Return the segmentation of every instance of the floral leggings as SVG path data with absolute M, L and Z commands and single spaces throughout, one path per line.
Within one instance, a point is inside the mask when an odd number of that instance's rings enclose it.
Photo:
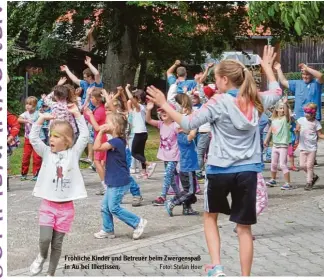
M 170 187 L 171 186 L 176 194 L 179 194 L 180 192 L 179 186 L 175 183 L 175 177 L 177 162 L 175 161 L 168 161 L 164 162 L 165 170 L 164 180 L 163 185 L 161 196 L 165 198 Z

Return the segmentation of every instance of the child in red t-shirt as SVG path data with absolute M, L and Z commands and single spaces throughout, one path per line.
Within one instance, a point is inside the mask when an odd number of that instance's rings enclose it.
M 20 124 L 18 121 L 18 117 L 10 112 L 8 110 L 7 112 L 7 171 L 9 171 L 10 167 L 10 163 L 9 158 L 11 155 L 14 149 L 18 147 L 19 143 L 19 139 L 18 136 L 20 129 Z M 9 178 L 7 175 L 7 191 L 9 191 Z
M 94 131 L 94 140 L 97 136 L 101 125 L 105 124 L 106 119 L 106 115 L 105 108 L 102 96 L 102 88 L 93 88 L 90 99 L 91 103 L 96 107 L 92 112 L 88 107 L 84 112 L 85 119 L 90 122 L 93 127 Z M 100 178 L 102 186 L 96 194 L 99 195 L 104 195 L 106 190 L 106 186 L 104 182 L 105 170 L 106 152 L 94 152 L 94 163 L 96 167 L 97 172 Z M 108 140 L 105 134 L 102 137 L 101 142 L 104 143 Z

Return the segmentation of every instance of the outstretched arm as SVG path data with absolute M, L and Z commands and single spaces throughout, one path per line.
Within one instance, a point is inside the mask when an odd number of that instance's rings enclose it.
M 130 86 L 128 83 L 125 88 L 127 95 L 129 99 L 129 101 L 130 99 L 132 103 L 135 108 L 136 108 L 137 112 L 139 112 L 140 108 L 140 106 L 138 102 L 133 96 L 130 90 Z
M 146 118 L 146 122 L 153 126 L 158 127 L 159 122 L 157 120 L 153 120 L 151 117 L 151 112 L 154 106 L 154 103 L 150 102 L 147 105 Z
M 89 68 L 93 74 L 95 78 L 95 82 L 98 84 L 101 83 L 101 79 L 99 71 L 91 64 L 91 58 L 87 56 L 86 55 L 85 63 Z
M 209 70 L 214 66 L 214 63 L 209 63 L 207 66 L 206 70 L 205 71 L 201 77 L 200 78 L 198 82 L 201 84 L 207 79 Z
M 289 83 L 287 79 L 285 77 L 283 73 L 281 68 L 281 64 L 277 62 L 274 63 L 274 68 L 277 72 L 279 80 L 279 81 L 285 88 L 289 88 Z
M 62 66 L 60 66 L 61 71 L 65 71 L 68 76 L 73 82 L 79 86 L 80 86 L 80 82 L 81 80 L 76 77 L 69 69 L 68 66 L 64 65 Z

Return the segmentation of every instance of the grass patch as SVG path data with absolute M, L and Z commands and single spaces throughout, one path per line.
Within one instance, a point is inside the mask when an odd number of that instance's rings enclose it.
M 148 130 L 148 140 L 146 143 L 145 151 L 145 155 L 148 161 L 156 161 L 157 152 L 159 147 L 160 139 L 159 132 L 156 128 L 149 126 L 147 126 Z M 24 137 L 20 138 L 21 143 L 19 147 L 14 151 L 12 156 L 9 158 L 10 162 L 10 166 L 9 175 L 20 175 L 21 173 L 21 169 L 23 150 L 24 141 Z M 89 167 L 89 165 L 85 163 L 80 163 L 80 168 L 83 169 Z M 31 161 L 29 172 L 30 174 L 32 171 L 32 158 Z

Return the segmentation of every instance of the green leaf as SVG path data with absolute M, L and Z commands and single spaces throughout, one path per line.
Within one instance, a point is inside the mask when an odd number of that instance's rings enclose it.
M 301 34 L 301 29 L 300 25 L 299 20 L 297 20 L 294 25 L 294 28 L 298 35 L 300 36 Z
M 303 20 L 306 24 L 308 27 L 309 23 L 307 17 L 303 14 L 300 15 L 301 19 L 303 19 Z

